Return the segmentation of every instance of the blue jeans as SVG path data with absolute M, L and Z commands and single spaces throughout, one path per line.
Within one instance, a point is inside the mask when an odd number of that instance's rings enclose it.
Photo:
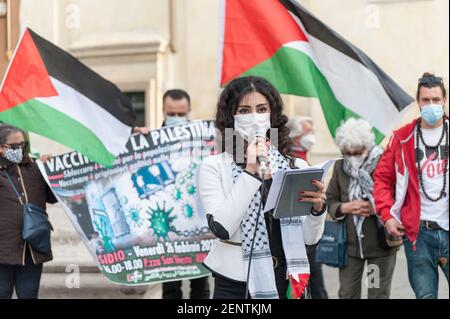
M 417 299 L 438 299 L 438 288 L 439 278 L 438 269 L 441 268 L 446 276 L 448 283 L 449 277 L 449 267 L 448 263 L 449 253 L 449 232 L 442 230 L 429 230 L 421 227 L 416 245 L 416 251 L 414 251 L 412 243 L 408 240 L 405 243 L 405 251 L 407 259 L 409 280 Z

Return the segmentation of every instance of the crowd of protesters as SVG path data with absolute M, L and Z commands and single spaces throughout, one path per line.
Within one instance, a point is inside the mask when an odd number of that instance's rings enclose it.
M 235 129 L 245 145 L 245 159 L 242 164 L 236 160 L 233 147 L 205 160 L 200 169 L 199 188 L 201 199 L 207 211 L 207 224 L 219 240 L 204 262 L 214 278 L 213 298 L 277 297 L 328 299 L 321 267 L 316 261 L 316 248 L 323 233 L 326 218 L 345 226 L 347 262 L 339 268 L 339 299 L 361 299 L 362 281 L 365 267 L 376 265 L 379 271 L 379 285 L 368 289 L 368 298 L 390 298 L 397 253 L 402 245 L 406 255 L 409 281 L 417 298 L 438 298 L 439 267 L 448 281 L 449 182 L 448 171 L 449 145 L 449 120 L 443 109 L 448 99 L 443 79 L 427 72 L 419 79 L 416 99 L 421 116 L 393 133 L 385 149 L 377 145 L 371 124 L 365 120 L 351 118 L 341 124 L 335 133 L 335 141 L 343 157 L 335 162 L 331 180 L 326 184 L 314 180 L 317 192 L 302 192 L 300 200 L 312 203 L 311 214 L 288 225 L 266 213 L 260 220 L 256 208 L 265 203 L 273 174 L 278 170 L 296 167 L 308 167 L 308 153 L 316 143 L 312 118 L 294 117 L 289 120 L 283 113 L 283 102 L 277 90 L 266 80 L 256 77 L 244 77 L 232 81 L 220 96 L 217 108 L 216 125 L 221 132 L 230 127 Z M 5 124 L 0 124 L 0 298 L 12 298 L 14 290 L 18 298 L 37 298 L 43 263 L 52 260 L 51 250 L 44 254 L 37 251 L 23 239 L 23 203 L 31 203 L 45 210 L 46 203 L 56 203 L 55 199 L 30 154 L 27 136 L 21 129 Z M 191 108 L 189 95 L 181 90 L 171 90 L 164 95 L 164 125 L 177 125 L 188 121 Z M 191 280 L 191 298 L 209 298 L 210 292 L 207 278 Z M 260 136 L 251 138 L 250 129 L 255 127 L 267 131 L 272 128 L 278 129 L 278 148 Z M 163 298 L 182 298 L 181 282 L 164 283 Z M 258 241 L 255 253 L 258 257 L 249 263 L 249 251 L 251 234 L 257 234 Z M 261 162 L 249 160 L 260 156 L 267 158 L 265 174 L 261 175 Z M 148 134 L 148 128 L 138 127 L 134 132 Z M 262 178 L 268 187 L 260 194 Z M 253 229 L 255 224 L 262 225 L 258 230 Z M 253 276 L 247 277 L 247 270 L 252 271 Z

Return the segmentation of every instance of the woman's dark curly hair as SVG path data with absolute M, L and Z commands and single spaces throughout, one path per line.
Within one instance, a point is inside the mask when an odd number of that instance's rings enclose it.
M 253 92 L 257 92 L 266 97 L 270 105 L 270 112 L 271 128 L 278 128 L 278 150 L 285 157 L 288 153 L 292 143 L 289 137 L 290 129 L 285 125 L 288 121 L 287 116 L 283 115 L 283 102 L 279 92 L 275 89 L 273 85 L 263 78 L 255 76 L 248 76 L 235 79 L 228 84 L 223 91 L 218 101 L 216 117 L 216 127 L 220 133 L 217 142 L 221 144 L 222 150 L 236 157 L 236 139 L 242 139 L 237 133 L 235 141 L 233 136 L 228 136 L 231 134 L 225 134 L 225 128 L 234 129 L 234 116 L 241 101 L 246 95 Z M 231 137 L 234 141 L 228 141 Z M 244 143 L 238 143 L 238 145 L 244 145 Z M 268 138 L 270 133 L 268 132 Z

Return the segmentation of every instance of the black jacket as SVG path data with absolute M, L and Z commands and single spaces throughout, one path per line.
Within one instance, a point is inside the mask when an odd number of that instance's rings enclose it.
M 19 193 L 23 193 L 21 178 L 25 187 L 29 202 L 45 210 L 46 208 L 46 203 L 54 203 L 57 201 L 44 179 L 39 170 L 36 163 L 27 156 L 20 164 L 12 164 L 0 156 L 0 264 L 9 265 L 24 265 L 25 251 L 26 245 L 22 237 L 23 219 L 23 209 L 5 173 L 6 171 L 11 176 Z M 45 254 L 39 253 L 31 250 L 32 256 L 35 264 L 40 264 L 52 260 L 52 252 Z

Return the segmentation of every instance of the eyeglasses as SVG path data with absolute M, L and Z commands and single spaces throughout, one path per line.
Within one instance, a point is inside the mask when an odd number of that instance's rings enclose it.
M 364 151 L 357 151 L 353 152 L 349 151 L 347 151 L 343 152 L 343 155 L 346 156 L 360 156 L 364 154 Z
M 9 148 L 15 150 L 20 148 L 25 149 L 27 147 L 28 143 L 26 142 L 21 142 L 23 143 L 6 144 L 2 145 L 6 148 Z
M 438 85 L 443 84 L 443 79 L 442 77 L 438 77 L 435 76 L 431 77 L 423 77 L 419 79 L 419 84 L 422 85 Z

